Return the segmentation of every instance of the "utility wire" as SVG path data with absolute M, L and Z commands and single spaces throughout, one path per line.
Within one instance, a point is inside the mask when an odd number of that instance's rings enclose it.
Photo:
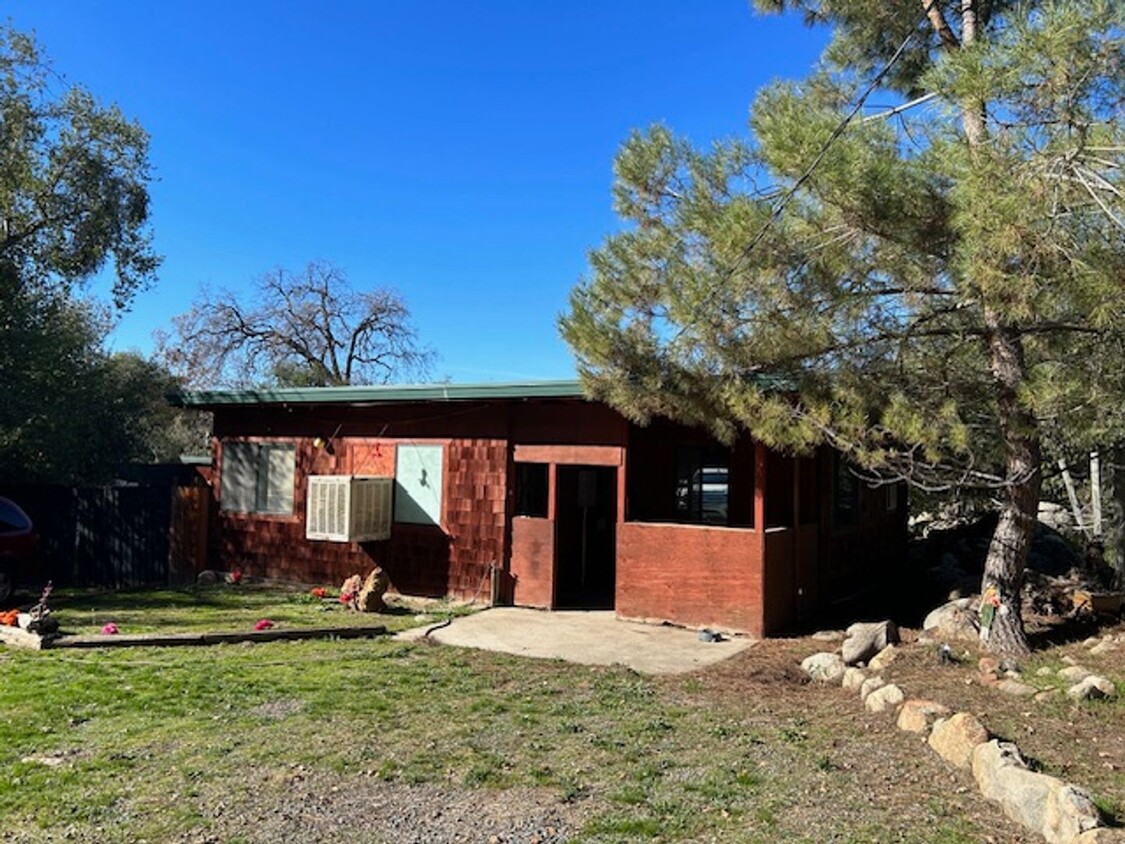
M 872 80 L 847 114 L 835 128 L 822 145 L 816 156 L 799 178 L 783 195 L 774 206 L 769 217 L 749 243 L 740 253 L 727 274 L 728 279 L 738 269 L 738 265 L 748 257 L 764 238 L 772 226 L 781 216 L 798 191 L 808 180 L 826 156 L 831 147 L 843 134 L 869 98 L 900 58 L 917 33 L 927 22 L 931 8 L 938 0 L 930 0 L 924 5 L 923 15 Z M 897 113 L 908 107 L 924 102 L 929 97 L 923 97 L 881 116 Z M 721 285 L 716 284 L 709 292 L 706 304 L 710 305 L 718 294 Z M 689 320 L 676 332 L 673 342 L 682 337 L 690 325 Z
M 774 207 L 770 216 L 739 257 L 739 261 L 746 259 L 763 239 L 771 227 L 780 217 L 797 192 L 808 180 L 826 156 L 832 146 L 843 134 L 869 98 L 899 59 L 914 38 L 918 29 L 927 21 L 930 9 L 936 0 L 931 0 L 925 5 L 924 14 L 915 27 L 900 44 L 887 62 L 871 81 L 849 112 L 835 128 L 823 144 L 815 157 L 800 177 L 785 193 Z M 918 104 L 930 96 L 925 97 L 907 104 L 899 110 Z M 887 114 L 894 114 L 894 110 Z

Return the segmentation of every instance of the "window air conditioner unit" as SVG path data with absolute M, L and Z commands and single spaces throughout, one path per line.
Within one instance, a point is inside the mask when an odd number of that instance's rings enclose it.
M 340 475 L 309 476 L 306 515 L 306 539 L 346 542 L 387 540 L 391 534 L 393 478 L 387 477 Z

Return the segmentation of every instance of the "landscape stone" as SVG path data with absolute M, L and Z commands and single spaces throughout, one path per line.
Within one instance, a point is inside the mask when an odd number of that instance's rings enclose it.
M 356 597 L 356 608 L 362 612 L 383 612 L 386 608 L 383 596 L 389 587 L 390 581 L 388 576 L 381 567 L 377 566 L 369 573 Z
M 972 598 L 961 598 L 949 602 L 931 611 L 923 620 L 923 629 L 929 636 L 950 640 L 961 640 L 976 641 L 979 637 L 979 621 L 972 607 L 973 602 Z
M 874 713 L 881 712 L 901 704 L 904 700 L 905 696 L 901 688 L 891 683 L 882 686 L 865 697 L 864 703 L 867 710 Z
M 1091 648 L 1099 644 L 1102 640 L 1097 637 L 1093 636 L 1088 638 L 1082 642 L 1082 646 L 1087 648 Z
M 843 676 L 842 685 L 845 690 L 850 691 L 858 691 L 863 683 L 867 678 L 866 672 L 862 669 L 854 667 L 848 667 Z
M 998 684 L 997 688 L 1004 693 L 1017 697 L 1029 697 L 1035 694 L 1038 690 L 1034 687 L 1013 679 L 1005 679 Z
M 1058 696 L 1059 690 L 1055 688 L 1051 688 L 1038 692 L 1034 697 L 1035 701 L 1040 702 L 1048 700 Z
M 1095 646 L 1090 649 L 1089 653 L 1094 656 L 1100 656 L 1117 650 L 1119 646 L 1117 642 L 1107 638 Z
M 841 653 L 844 661 L 848 666 L 867 661 L 891 644 L 897 644 L 900 640 L 897 627 L 893 621 L 888 620 L 883 622 L 857 623 L 849 626 L 846 631 L 847 637 L 842 644 Z
M 983 674 L 987 674 L 998 675 L 1000 670 L 1000 661 L 994 657 L 985 656 L 980 658 L 978 662 L 978 670 Z
M 1048 666 L 1044 666 L 1039 668 L 1036 672 L 1036 676 L 1044 677 L 1053 676 L 1056 674 L 1055 670 Z
M 1065 506 L 1051 501 L 1039 501 L 1038 506 L 1038 513 L 1037 520 L 1043 524 L 1057 531 L 1064 531 L 1073 527 L 1073 517 L 1070 510 Z
M 890 644 L 878 652 L 868 663 L 868 667 L 874 671 L 881 671 L 894 662 L 898 655 L 898 651 L 895 645 Z
M 912 699 L 904 702 L 898 717 L 897 724 L 900 729 L 921 734 L 928 733 L 937 719 L 948 717 L 951 711 L 945 705 L 932 701 L 921 699 Z
M 879 676 L 872 676 L 863 681 L 859 688 L 859 694 L 861 699 L 866 700 L 869 694 L 886 685 L 885 681 Z
M 1073 844 L 1125 844 L 1125 828 L 1113 828 L 1100 827 L 1082 833 L 1073 840 Z
M 1098 811 L 1086 793 L 1053 777 L 1029 770 L 1017 747 L 1012 743 L 993 740 L 977 745 L 972 754 L 972 771 L 982 795 L 999 803 L 1007 816 L 1043 836 L 1052 844 L 1070 844 L 1079 833 L 1098 827 L 1100 821 Z
M 197 586 L 212 586 L 217 584 L 218 580 L 216 572 L 209 570 L 204 570 L 199 573 L 196 579 Z
M 844 631 L 833 630 L 822 630 L 814 633 L 809 637 L 812 639 L 818 641 L 834 642 L 842 640 L 845 636 Z
M 1106 698 L 1111 699 L 1116 698 L 1117 692 L 1115 684 L 1107 678 L 1097 675 L 1089 675 L 1080 682 L 1067 690 L 1067 696 L 1075 700 L 1086 700 Z
M 1069 683 L 1077 683 L 1094 673 L 1080 665 L 1072 665 L 1058 671 L 1058 676 Z
M 972 714 L 960 712 L 946 719 L 939 719 L 934 724 L 928 740 L 929 745 L 944 759 L 959 768 L 968 769 L 971 765 L 974 748 L 988 741 L 990 736 L 984 726 Z
M 808 657 L 801 662 L 801 667 L 813 681 L 830 683 L 840 681 L 846 669 L 844 662 L 838 654 L 825 652 L 821 652 Z

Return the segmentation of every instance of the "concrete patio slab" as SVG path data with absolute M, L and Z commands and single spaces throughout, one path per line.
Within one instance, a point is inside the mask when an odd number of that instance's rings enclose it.
M 592 665 L 620 664 L 644 674 L 665 674 L 686 673 L 721 661 L 749 647 L 755 640 L 741 637 L 714 642 L 701 642 L 695 630 L 618 620 L 612 611 L 548 611 L 520 608 L 501 607 L 454 619 L 450 625 L 433 631 L 428 638 L 440 643 L 546 659 L 560 659 L 570 662 Z M 410 640 L 422 638 L 431 626 L 406 630 L 395 637 Z

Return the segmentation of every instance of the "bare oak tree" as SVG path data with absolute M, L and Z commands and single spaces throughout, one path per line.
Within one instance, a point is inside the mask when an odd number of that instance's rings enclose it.
M 296 273 L 279 267 L 259 277 L 251 297 L 242 298 L 227 289 L 212 295 L 205 290 L 189 311 L 174 318 L 172 334 L 157 333 L 157 353 L 170 369 L 194 386 L 225 387 L 271 386 L 296 387 L 386 383 L 395 380 L 417 379 L 427 375 L 435 353 L 420 344 L 407 307 L 398 292 L 385 288 L 356 291 L 341 268 L 317 260 Z

